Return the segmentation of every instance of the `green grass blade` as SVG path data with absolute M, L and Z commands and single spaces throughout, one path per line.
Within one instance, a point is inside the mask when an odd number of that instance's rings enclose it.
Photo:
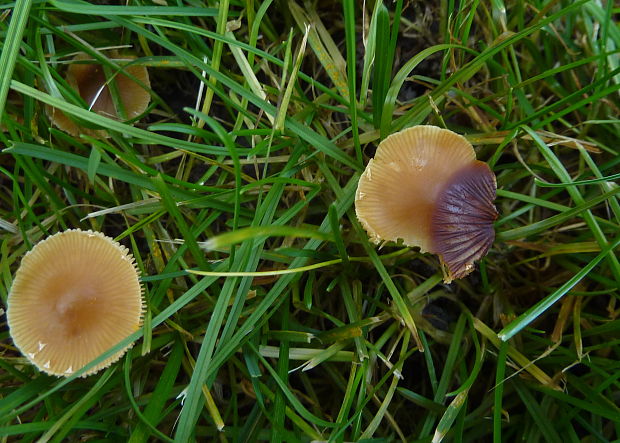
M 20 0 L 15 3 L 12 14 L 10 23 L 4 39 L 0 56 L 0 118 L 5 115 L 5 107 L 7 96 L 13 75 L 13 72 L 25 29 L 28 21 L 28 17 L 32 4 L 32 0 Z
M 529 309 L 505 327 L 498 333 L 498 337 L 503 341 L 507 341 L 537 318 L 565 295 L 578 283 L 584 278 L 605 258 L 616 248 L 620 245 L 620 237 L 613 241 L 601 251 L 598 255 L 562 286 Z

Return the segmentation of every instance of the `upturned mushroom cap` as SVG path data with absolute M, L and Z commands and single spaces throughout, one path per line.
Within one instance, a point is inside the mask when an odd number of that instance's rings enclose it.
M 143 310 L 142 289 L 133 257 L 126 248 L 101 233 L 76 229 L 55 234 L 40 242 L 25 255 L 16 273 L 8 299 L 7 316 L 11 335 L 16 346 L 37 368 L 52 375 L 69 376 L 137 330 L 141 323 Z M 91 375 L 116 361 L 127 351 L 126 347 L 82 375 Z
M 493 221 L 498 217 L 493 203 L 496 187 L 495 177 L 486 164 L 476 160 L 473 148 L 465 138 L 451 131 L 432 126 L 417 126 L 391 135 L 379 144 L 374 159 L 370 160 L 359 181 L 355 200 L 356 214 L 373 242 L 404 240 L 404 245 L 420 247 L 421 251 L 436 253 L 447 268 L 446 282 L 465 276 L 473 270 L 473 262 L 486 254 L 494 239 Z
M 85 64 L 79 62 L 90 58 L 87 54 L 82 53 L 74 56 L 74 61 L 78 62 L 70 64 L 67 71 L 66 80 L 79 94 L 84 101 L 89 105 L 91 110 L 104 116 L 116 119 L 120 119 L 119 113 L 115 106 L 103 68 L 99 63 Z M 127 119 L 133 119 L 144 112 L 150 101 L 150 95 L 145 88 L 150 87 L 150 83 L 147 68 L 141 65 L 130 65 L 123 68 L 123 71 L 113 77 Z M 62 112 L 53 108 L 49 108 L 48 113 L 53 123 L 62 130 L 75 136 L 81 133 L 94 136 L 102 137 L 109 136 L 105 130 L 95 130 L 79 126 Z M 143 85 L 139 84 L 124 73 L 128 74 L 136 78 Z M 125 60 L 130 61 L 134 57 L 129 57 Z

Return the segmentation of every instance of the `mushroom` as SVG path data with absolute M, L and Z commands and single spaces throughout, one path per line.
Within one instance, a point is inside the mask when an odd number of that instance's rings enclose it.
M 150 88 L 150 83 L 147 68 L 141 65 L 131 65 L 124 67 L 122 71 L 107 80 L 102 65 L 93 63 L 80 63 L 91 58 L 86 53 L 80 53 L 74 57 L 73 61 L 78 63 L 71 63 L 68 68 L 66 76 L 67 81 L 79 94 L 88 105 L 89 109 L 100 114 L 117 120 L 121 117 L 115 105 L 108 85 L 111 81 L 115 83 L 126 118 L 131 120 L 144 112 L 150 101 L 150 94 L 146 88 Z M 52 122 L 60 129 L 72 135 L 76 136 L 82 133 L 88 135 L 99 137 L 109 137 L 105 130 L 95 130 L 80 126 L 60 111 L 54 108 L 47 108 L 47 112 Z M 134 76 L 142 84 L 138 83 L 124 73 Z M 127 57 L 120 61 L 126 62 L 133 59 L 133 57 Z
M 487 254 L 495 236 L 493 224 L 498 215 L 493 203 L 496 192 L 496 180 L 488 165 L 476 159 L 473 147 L 465 138 L 451 131 L 432 126 L 416 126 L 391 135 L 379 144 L 374 159 L 370 160 L 359 181 L 355 199 L 356 215 L 374 243 L 403 240 L 404 245 L 420 247 L 421 251 L 437 254 L 444 267 L 444 281 L 448 283 L 455 279 L 468 275 L 474 268 L 473 262 Z
M 142 289 L 133 257 L 126 248 L 100 232 L 72 229 L 51 236 L 35 245 L 24 257 L 15 275 L 8 299 L 7 317 L 11 335 L 16 346 L 38 369 L 53 375 L 69 376 L 132 334 L 140 327 L 143 311 Z M 83 376 L 92 374 L 108 366 L 119 359 L 131 344 L 87 371 Z

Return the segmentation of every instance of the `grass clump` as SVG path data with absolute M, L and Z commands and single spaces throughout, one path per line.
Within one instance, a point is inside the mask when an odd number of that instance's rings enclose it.
M 3 150 L 0 156 L 0 295 L 5 304 L 19 260 L 40 238 L 67 228 L 99 229 L 130 248 L 143 275 L 147 310 L 143 328 L 127 340 L 141 339 L 123 360 L 95 377 L 58 379 L 36 372 L 14 348 L 3 316 L 0 332 L 0 436 L 6 441 L 170 441 L 363 441 L 485 441 L 610 441 L 620 438 L 619 282 L 620 207 L 618 203 L 620 39 L 614 2 L 579 1 L 475 2 L 314 2 L 238 0 L 170 2 L 133 0 L 125 4 L 76 0 L 22 1 L 0 5 L 0 106 Z M 436 258 L 393 244 L 374 249 L 354 216 L 353 201 L 359 175 L 381 139 L 400 129 L 422 123 L 444 126 L 467 136 L 498 178 L 496 242 L 475 273 L 463 280 L 444 286 Z M 90 112 L 64 78 L 67 65 L 78 52 L 98 60 L 110 73 L 118 68 L 111 51 L 130 54 L 149 69 L 151 105 L 133 124 Z M 91 128 L 105 128 L 110 138 L 71 137 L 50 124 L 45 108 L 52 106 Z

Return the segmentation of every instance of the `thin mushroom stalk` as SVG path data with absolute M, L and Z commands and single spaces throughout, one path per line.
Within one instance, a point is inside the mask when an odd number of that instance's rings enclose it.
M 493 223 L 498 215 L 493 202 L 496 192 L 496 177 L 486 164 L 477 160 L 472 146 L 465 138 L 451 131 L 432 126 L 417 126 L 391 135 L 379 144 L 374 159 L 370 160 L 359 181 L 355 199 L 356 215 L 374 243 L 402 240 L 405 245 L 420 248 L 421 252 L 430 252 L 438 255 L 444 268 L 444 282 L 464 277 L 473 271 L 475 261 L 486 255 L 495 238 Z

